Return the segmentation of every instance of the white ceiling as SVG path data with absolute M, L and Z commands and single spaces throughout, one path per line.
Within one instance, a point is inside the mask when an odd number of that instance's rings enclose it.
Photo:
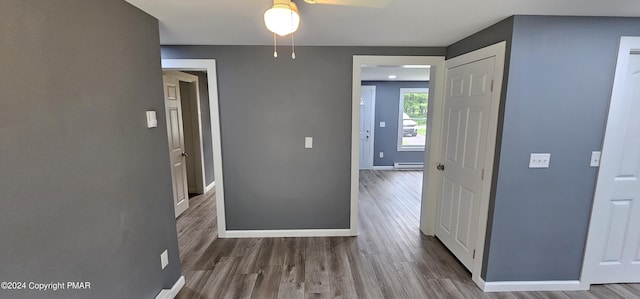
M 297 0 L 301 17 L 301 25 L 295 36 L 295 44 L 301 45 L 350 46 L 447 46 L 475 32 L 514 14 L 547 15 L 584 15 L 640 17 L 640 0 L 441 0 L 437 1 L 417 0 L 393 0 L 387 7 L 379 9 L 324 5 L 310 5 L 301 0 Z M 263 14 L 272 4 L 271 0 L 126 0 L 160 20 L 161 44 L 268 45 L 273 44 L 273 35 L 264 27 Z M 288 44 L 290 38 L 279 38 L 279 43 Z
M 429 81 L 430 75 L 430 70 L 429 66 L 424 66 L 422 69 L 415 66 L 388 66 L 363 66 L 361 69 L 361 80 L 366 81 Z M 395 78 L 391 78 L 388 76 L 395 76 Z

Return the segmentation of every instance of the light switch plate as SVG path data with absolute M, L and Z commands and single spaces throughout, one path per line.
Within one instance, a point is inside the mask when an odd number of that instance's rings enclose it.
M 161 254 L 160 259 L 161 257 L 161 265 L 162 269 L 166 268 L 169 262 L 168 261 L 168 251 L 166 250 Z
M 379 158 L 384 158 L 384 152 L 379 152 Z
M 313 138 L 311 137 L 305 137 L 305 148 L 309 149 L 313 147 Z
M 386 123 L 384 122 L 380 122 L 380 125 L 379 125 L 382 129 L 382 127 L 386 127 Z
M 599 151 L 592 151 L 591 159 L 590 163 L 590 167 L 599 167 L 600 165 L 601 152 Z
M 531 153 L 530 158 L 529 168 L 549 168 L 550 160 L 550 153 Z
M 147 125 L 148 128 L 153 128 L 157 127 L 157 122 L 156 111 L 146 111 L 146 115 Z

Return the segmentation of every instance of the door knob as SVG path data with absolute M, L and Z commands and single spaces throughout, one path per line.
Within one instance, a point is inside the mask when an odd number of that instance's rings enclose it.
M 183 157 L 188 157 L 189 156 L 188 153 L 184 152 L 181 154 Z
M 439 163 L 436 167 L 437 170 L 444 171 L 445 168 L 444 165 Z

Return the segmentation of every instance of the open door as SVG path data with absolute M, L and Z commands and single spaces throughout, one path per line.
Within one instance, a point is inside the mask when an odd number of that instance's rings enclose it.
M 163 80 L 164 93 L 169 152 L 170 156 L 172 182 L 175 212 L 176 219 L 181 214 L 189 207 L 189 203 L 186 166 L 185 159 L 188 154 L 185 152 L 182 116 L 179 85 L 179 79 L 165 74 Z
M 640 81 L 640 37 L 622 37 L 621 41 L 603 147 L 586 248 L 582 279 L 588 284 L 611 283 L 640 283 L 640 137 Z
M 436 235 L 467 269 L 471 270 L 475 253 L 478 220 L 482 195 L 490 110 L 492 102 L 492 85 L 496 57 L 490 57 L 481 60 L 454 66 L 448 63 L 447 68 L 444 110 L 444 116 L 440 163 L 437 168 L 443 173 L 439 195 L 436 231 Z

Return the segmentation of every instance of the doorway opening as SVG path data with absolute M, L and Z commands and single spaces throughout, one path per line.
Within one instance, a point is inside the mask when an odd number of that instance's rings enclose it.
M 176 218 L 189 208 L 190 199 L 211 189 L 215 183 L 213 172 L 213 154 L 211 146 L 205 146 L 211 144 L 211 134 L 203 135 L 203 129 L 210 133 L 210 121 L 203 122 L 202 110 L 209 110 L 206 100 L 208 93 L 206 72 L 186 72 L 166 69 L 163 73 L 163 82 L 165 97 L 165 111 L 173 193 Z
M 488 212 L 488 204 L 492 179 L 499 104 L 504 63 L 505 43 L 503 42 L 445 61 L 443 57 L 354 56 L 353 67 L 351 202 L 351 233 L 357 235 L 359 223 L 367 233 L 374 225 L 379 232 L 386 232 L 385 238 L 404 234 L 406 239 L 396 242 L 430 242 L 435 238 L 419 239 L 424 237 L 418 231 L 427 236 L 435 236 L 442 241 L 435 241 L 449 250 L 461 264 L 471 272 L 471 279 L 483 289 L 488 289 L 480 277 Z M 411 208 L 405 209 L 409 201 L 400 202 L 396 210 L 389 203 L 377 214 L 370 212 L 381 205 L 383 196 L 388 201 L 411 197 L 416 191 L 405 183 L 412 180 L 406 177 L 391 178 L 379 173 L 361 174 L 360 160 L 361 144 L 366 145 L 366 129 L 359 126 L 369 122 L 360 120 L 368 110 L 359 106 L 368 104 L 362 96 L 363 76 L 369 66 L 399 67 L 419 69 L 429 65 L 429 81 L 427 86 L 405 87 L 398 96 L 399 101 L 393 109 L 398 118 L 392 122 L 392 131 L 396 132 L 396 151 L 419 152 L 423 155 L 423 166 L 425 171 L 422 177 L 422 187 L 417 188 L 419 196 Z M 424 133 L 424 148 L 422 153 L 418 142 L 409 142 L 404 138 L 414 138 Z M 405 211 L 420 210 L 419 225 L 415 225 L 416 215 L 402 214 L 403 207 Z M 375 128 L 379 131 L 387 127 L 387 121 L 375 119 Z M 376 215 L 377 220 L 365 219 L 358 221 L 358 212 L 365 217 Z M 376 151 L 374 158 L 381 159 L 387 155 Z M 386 165 L 383 169 L 397 169 L 398 164 L 393 162 L 393 166 Z M 386 74 L 388 79 L 398 79 L 398 74 Z M 405 226 L 400 229 L 385 227 L 391 225 Z M 470 180 L 476 188 L 466 189 Z M 378 216 L 393 213 L 385 220 Z M 412 192 L 399 189 L 404 184 Z M 380 92 L 376 91 L 377 95 L 376 102 L 380 102 Z M 385 185 L 393 191 L 384 192 Z M 422 112 L 426 112 L 426 120 L 422 119 Z M 483 99 L 476 103 L 475 98 Z M 376 111 L 375 118 L 381 114 Z
M 168 85 L 172 84 L 175 89 L 173 96 L 181 100 L 188 99 L 180 102 L 180 109 L 172 112 L 167 109 L 167 121 L 169 144 L 170 149 L 172 135 L 180 136 L 180 132 L 175 133 L 171 131 L 171 118 L 176 119 L 182 117 L 182 121 L 178 122 L 183 124 L 184 149 L 187 154 L 181 157 L 189 167 L 190 147 L 195 149 L 195 169 L 186 168 L 183 178 L 186 183 L 188 193 L 194 191 L 190 179 L 202 180 L 202 187 L 196 185 L 195 191 L 199 194 L 187 200 L 190 204 L 176 220 L 180 260 L 183 273 L 188 273 L 193 270 L 195 261 L 184 258 L 190 256 L 200 256 L 209 245 L 225 232 L 223 199 L 224 195 L 223 184 L 219 110 L 215 61 L 210 59 L 162 59 L 165 99 L 168 93 Z M 197 168 L 198 159 L 202 166 L 201 170 Z M 180 211 L 176 200 L 176 212 Z M 189 172 L 195 170 L 189 179 Z M 189 135 L 193 136 L 190 144 Z M 174 194 L 176 184 L 174 179 Z M 179 126 L 173 126 L 177 130 Z M 201 177 L 197 176 L 200 171 Z M 190 132 L 188 126 L 192 128 Z
M 430 108 L 443 91 L 444 57 L 412 56 L 353 56 L 353 99 L 351 191 L 351 233 L 355 236 L 358 232 L 358 208 L 360 193 L 370 194 L 366 187 L 380 180 L 395 181 L 397 176 L 398 183 L 392 186 L 404 186 L 404 191 L 396 190 L 395 194 L 406 194 L 406 203 L 414 206 L 411 210 L 416 214 L 411 217 L 415 220 L 414 230 L 433 235 L 432 231 L 426 231 L 421 223 L 424 217 L 423 212 L 428 205 L 426 201 L 427 190 L 426 185 L 428 172 L 423 175 L 422 170 L 429 160 L 431 134 L 439 135 L 437 124 L 432 124 Z M 387 202 L 391 204 L 400 202 Z
M 428 124 L 429 118 L 429 101 L 430 97 L 429 90 L 432 69 L 430 64 L 379 64 L 360 64 L 359 149 L 359 188 L 361 192 L 358 199 L 362 206 L 375 210 L 361 215 L 377 214 L 376 220 L 371 222 L 368 216 L 360 220 L 363 227 L 370 227 L 381 225 L 395 226 L 395 230 L 411 233 L 419 231 L 421 201 L 423 186 L 423 172 L 425 157 L 425 148 L 431 128 Z M 363 231 L 361 235 L 366 238 L 370 231 Z M 403 222 L 394 221 L 398 217 L 403 217 Z

